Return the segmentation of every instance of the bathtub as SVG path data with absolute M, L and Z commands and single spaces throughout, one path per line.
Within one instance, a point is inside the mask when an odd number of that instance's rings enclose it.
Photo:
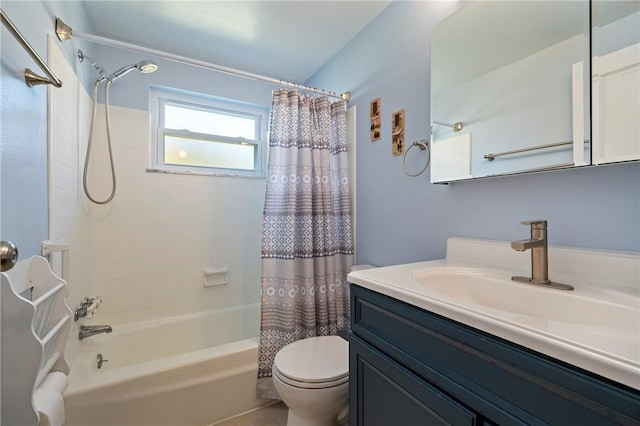
M 208 425 L 272 402 L 255 396 L 258 350 L 259 304 L 237 307 L 114 327 L 114 332 L 90 337 L 79 342 L 77 354 L 71 368 L 68 387 L 64 394 L 66 426 L 108 425 L 113 426 Z M 106 361 L 99 370 L 96 356 L 100 353 Z

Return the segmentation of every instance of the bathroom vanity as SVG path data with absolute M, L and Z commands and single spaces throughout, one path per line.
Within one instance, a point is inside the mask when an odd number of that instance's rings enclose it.
M 512 251 L 507 243 L 459 239 L 449 239 L 446 259 L 351 272 L 350 399 L 350 424 L 355 426 L 447 424 L 460 425 L 640 425 L 640 355 L 639 256 L 635 253 L 614 253 L 549 247 L 549 275 L 575 285 L 575 291 L 547 289 L 511 281 L 510 275 L 527 274 L 529 256 Z

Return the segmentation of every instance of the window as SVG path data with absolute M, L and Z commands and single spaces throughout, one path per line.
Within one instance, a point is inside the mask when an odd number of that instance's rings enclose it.
M 151 115 L 151 170 L 184 173 L 245 176 L 264 176 L 267 108 L 201 95 L 153 87 L 151 91 L 150 101 Z

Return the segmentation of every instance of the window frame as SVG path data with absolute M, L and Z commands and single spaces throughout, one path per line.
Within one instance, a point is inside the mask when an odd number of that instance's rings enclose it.
M 185 174 L 221 176 L 254 177 L 262 178 L 266 176 L 266 156 L 268 112 L 268 108 L 238 101 L 220 98 L 198 93 L 188 92 L 163 87 L 151 86 L 149 102 L 150 116 L 150 151 L 149 172 L 160 172 Z M 164 146 L 165 136 L 173 136 L 183 138 L 191 138 L 201 141 L 210 141 L 218 143 L 247 144 L 254 146 L 254 169 L 242 169 L 194 165 L 188 165 L 169 163 L 164 161 Z M 168 104 L 225 115 L 254 118 L 255 122 L 255 131 L 256 139 L 235 138 L 207 133 L 194 132 L 184 129 L 172 129 L 163 127 L 165 120 L 165 108 Z

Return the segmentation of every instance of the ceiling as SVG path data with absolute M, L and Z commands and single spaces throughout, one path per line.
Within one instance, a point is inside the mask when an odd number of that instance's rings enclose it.
M 178 0 L 164 1 L 122 1 L 118 0 L 100 1 L 88 0 L 83 3 L 96 35 L 138 45 L 291 82 L 303 83 L 345 46 L 351 39 L 383 10 L 391 2 L 382 0 L 366 1 L 207 1 Z

